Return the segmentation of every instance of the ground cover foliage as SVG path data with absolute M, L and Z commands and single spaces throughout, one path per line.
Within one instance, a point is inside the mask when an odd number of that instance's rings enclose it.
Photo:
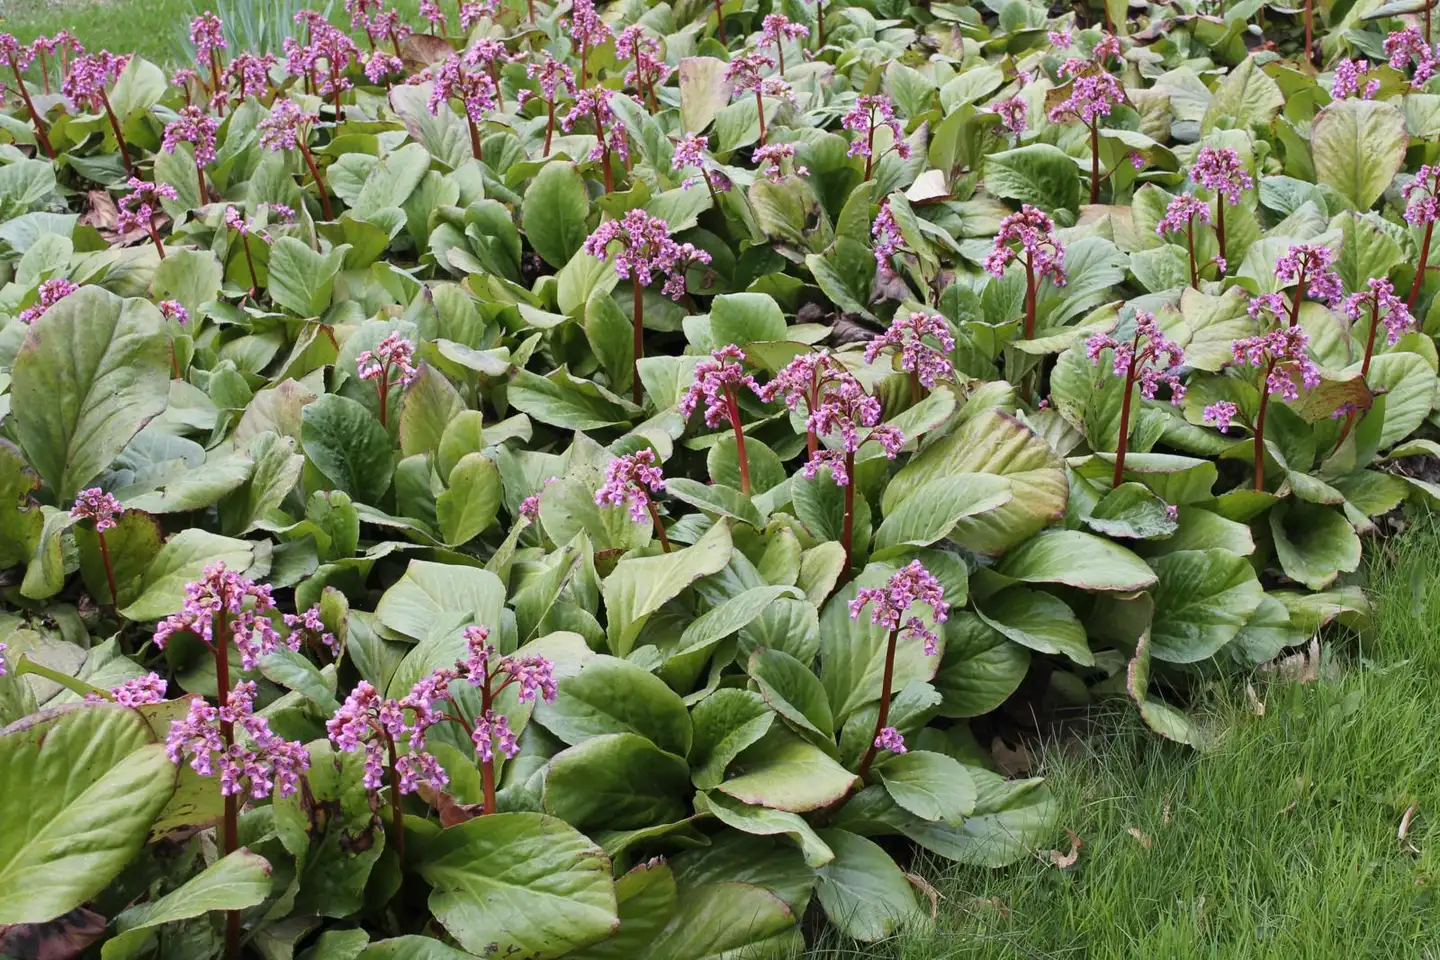
M 1437 362 L 1429 260 L 1440 169 L 1431 165 L 1440 98 L 1424 91 L 1439 57 L 1403 6 L 1051 11 L 1016 0 L 993 8 L 890 4 L 424 4 L 414 21 L 358 0 L 335 23 L 302 11 L 281 57 L 245 52 L 212 14 L 190 25 L 196 62 L 175 72 L 56 36 L 0 43 L 11 76 L 1 117 L 0 564 L 4 569 L 0 756 L 20 787 L 1 798 L 0 913 L 9 949 L 125 957 L 756 957 L 792 955 L 818 922 L 863 941 L 928 922 L 927 886 L 905 870 L 915 849 L 971 866 L 1004 866 L 1053 837 L 1056 805 L 1042 780 L 1004 778 L 976 760 L 1037 699 L 1126 701 L 1159 736 L 1204 745 L 1186 706 L 1197 678 L 1270 660 L 1332 621 L 1365 630 L 1359 539 L 1406 500 L 1428 504 Z

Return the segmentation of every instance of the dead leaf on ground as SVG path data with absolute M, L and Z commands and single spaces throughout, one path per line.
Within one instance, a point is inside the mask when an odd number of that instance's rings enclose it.
M 1331 664 L 1327 669 L 1323 662 L 1322 649 L 1317 636 L 1312 638 L 1306 650 L 1280 659 L 1270 664 L 1263 665 L 1261 669 L 1283 682 L 1291 682 L 1303 685 L 1318 681 L 1324 675 L 1326 679 L 1333 679 L 1337 670 Z
M 1287 814 L 1298 807 L 1298 801 L 1292 801 L 1292 802 L 1280 811 L 1279 810 L 1279 815 Z
M 1034 760 L 1024 745 L 1022 744 L 1013 749 L 1007 746 L 999 736 L 992 739 L 991 752 L 993 758 L 1006 777 L 1014 777 L 1027 775 L 1034 767 Z
M 1048 850 L 1048 857 L 1054 866 L 1062 870 L 1067 869 L 1075 864 L 1078 860 L 1079 853 L 1082 843 L 1079 837 L 1071 830 L 1066 827 L 1065 831 L 1070 841 L 1070 850 L 1068 854 L 1056 849 Z
M 938 915 L 938 904 L 940 897 L 939 891 L 923 877 L 914 873 L 906 872 L 905 877 L 913 887 L 928 898 L 931 906 L 931 920 L 935 919 Z
M 1129 834 L 1147 850 L 1151 849 L 1153 845 L 1153 839 L 1138 828 L 1134 827 L 1130 827 L 1125 831 Z
M 423 785 L 418 792 L 422 799 L 437 810 L 442 827 L 451 827 L 465 822 L 482 814 L 485 806 L 480 803 L 467 804 L 460 802 L 448 792 L 438 791 Z
M 1246 695 L 1256 716 L 1264 716 L 1266 712 L 1266 707 L 1263 701 L 1260 700 L 1252 684 L 1247 683 L 1246 688 Z
M 1418 811 L 1418 803 L 1412 803 L 1406 810 L 1401 820 L 1397 833 L 1398 838 L 1406 851 L 1418 854 L 1419 850 L 1414 844 L 1407 840 L 1414 818 Z
M 1163 802 L 1162 813 L 1162 825 L 1168 826 L 1172 822 L 1170 798 L 1167 796 Z

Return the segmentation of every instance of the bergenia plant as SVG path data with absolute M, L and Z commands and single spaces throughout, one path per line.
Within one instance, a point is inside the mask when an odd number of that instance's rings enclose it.
M 611 109 L 610 101 L 618 93 L 607 88 L 591 87 L 578 90 L 569 109 L 561 119 L 561 128 L 568 133 L 573 130 L 578 122 L 589 121 L 594 125 L 596 141 L 588 155 L 590 162 L 599 161 L 602 165 L 606 193 L 614 192 L 615 183 L 612 161 L 612 154 L 618 155 L 622 162 L 628 162 L 629 147 L 624 128 Z
M 699 176 L 687 176 L 682 183 L 682 189 L 689 189 L 700 182 L 704 182 L 711 196 L 712 202 L 716 209 L 720 208 L 719 193 L 729 191 L 733 185 L 729 178 L 719 169 L 717 164 L 707 153 L 709 145 L 708 137 L 703 134 L 687 134 L 676 141 L 671 166 L 677 173 L 693 169 L 701 171 Z M 756 152 L 757 157 L 766 148 L 759 148 Z M 793 152 L 788 155 L 793 157 Z
M 643 397 L 643 386 L 639 373 L 639 362 L 643 355 L 644 288 L 663 276 L 662 293 L 679 302 L 686 294 L 685 272 L 694 263 L 709 264 L 711 255 L 688 242 L 680 243 L 672 239 L 667 222 L 640 210 L 630 210 L 622 219 L 605 221 L 584 241 L 583 250 L 598 260 L 607 260 L 613 255 L 615 272 L 619 278 L 629 280 L 632 285 L 632 321 L 633 341 L 632 400 L 639 405 Z
M 1094 58 L 1090 60 L 1075 58 L 1066 61 L 1061 70 L 1061 78 L 1070 77 L 1070 91 L 1068 96 L 1049 110 L 1047 115 L 1050 123 L 1059 124 L 1071 119 L 1080 121 L 1088 130 L 1091 158 L 1090 169 L 1089 200 L 1091 204 L 1099 204 L 1101 183 L 1099 133 L 1102 121 L 1111 114 L 1114 109 L 1125 101 L 1125 91 L 1120 81 L 1105 68 L 1102 47 L 1097 45 Z
M 143 231 L 150 237 L 160 259 L 165 259 L 166 253 L 154 221 L 162 199 L 177 200 L 179 195 L 173 186 L 163 183 L 150 183 L 131 176 L 126 185 L 132 191 L 120 199 L 117 205 L 116 228 L 122 232 Z
M 1215 227 L 1219 253 L 1215 261 L 1222 275 L 1228 270 L 1225 224 L 1225 204 L 1235 205 L 1239 203 L 1242 190 L 1253 188 L 1254 181 L 1245 169 L 1237 151 L 1232 148 L 1220 148 L 1207 146 L 1200 149 L 1190 170 L 1190 179 L 1198 185 L 1215 193 L 1216 199 L 1216 212 Z
M 297 103 L 287 98 L 279 98 L 272 104 L 270 114 L 259 122 L 259 138 L 262 148 L 280 153 L 297 148 L 316 185 L 324 215 L 327 221 L 334 219 L 328 189 L 308 145 L 309 129 L 319 121 L 318 115 L 304 111 Z
M 128 62 L 129 57 L 112 55 L 106 50 L 95 54 L 79 56 L 72 62 L 64 80 L 62 90 L 78 108 L 104 112 L 114 135 L 122 162 L 131 178 L 137 176 L 120 123 L 111 106 L 106 90 L 123 72 Z
M 642 523 L 648 518 L 664 553 L 671 552 L 667 534 L 651 494 L 665 492 L 665 478 L 653 450 L 649 448 L 615 458 L 607 465 L 605 482 L 595 495 L 595 503 L 600 506 L 626 508 L 634 522 Z M 532 516 L 538 516 L 540 493 L 521 504 L 522 514 L 533 499 Z
M 1367 290 L 1351 294 L 1339 304 L 1340 309 L 1353 321 L 1359 321 L 1368 314 L 1368 329 L 1361 371 L 1361 378 L 1367 378 L 1374 353 L 1377 331 L 1382 325 L 1386 331 L 1386 343 L 1391 346 L 1397 344 L 1403 334 L 1414 326 L 1416 321 L 1406 305 L 1395 294 L 1393 285 L 1387 278 L 1370 278 L 1367 282 Z
M 556 106 L 557 98 L 562 89 L 567 95 L 574 96 L 576 89 L 576 80 L 572 69 L 561 61 L 555 59 L 547 53 L 541 63 L 529 63 L 526 68 L 527 77 L 538 82 L 547 105 L 547 121 L 543 154 L 549 156 L 556 123 Z
M 776 65 L 775 59 L 759 51 L 734 55 L 726 68 L 724 78 L 729 85 L 733 95 L 739 96 L 751 91 L 754 95 L 759 125 L 759 144 L 762 148 L 767 143 L 767 132 L 764 113 L 765 109 L 763 95 L 781 91 L 773 84 L 767 85 L 772 79 L 763 74 Z
M 1402 192 L 1406 205 L 1403 216 L 1406 222 L 1415 228 L 1423 227 L 1423 238 L 1412 284 L 1406 299 L 1407 308 L 1414 311 L 1427 270 L 1435 221 L 1440 218 L 1440 164 L 1432 165 L 1422 165 L 1413 180 L 1403 188 Z
M 919 399 L 923 390 L 933 389 L 939 379 L 953 376 L 954 370 L 948 355 L 956 349 L 956 342 L 946 320 L 939 315 L 922 311 L 912 311 L 903 316 L 898 314 L 884 333 L 871 339 L 865 348 L 865 363 L 874 363 L 883 351 L 894 349 L 898 354 L 901 369 L 909 374 L 912 398 Z
M 616 55 L 623 61 L 634 61 L 634 68 L 625 75 L 624 81 L 627 87 L 632 87 L 643 100 L 652 114 L 659 110 L 656 88 L 664 84 L 671 70 L 661 57 L 659 41 L 649 35 L 641 25 L 635 23 L 616 36 Z
M 414 344 L 398 333 L 391 333 L 373 350 L 361 351 L 356 358 L 357 374 L 361 380 L 374 381 L 379 408 L 379 419 L 381 426 L 388 427 L 388 413 L 391 387 L 398 386 L 402 389 L 410 384 L 418 374 L 418 368 L 413 364 Z
M 1184 233 L 1186 238 L 1191 286 L 1198 289 L 1200 266 L 1197 262 L 1195 229 L 1197 221 L 1208 224 L 1211 220 L 1208 204 L 1191 194 L 1180 194 L 1170 201 L 1162 218 L 1156 229 L 1157 234 L 1163 236 L 1169 233 Z M 1223 258 L 1218 258 L 1222 275 L 1224 270 Z
M 761 391 L 754 378 L 744 372 L 745 353 L 733 344 L 712 352 L 711 357 L 701 361 L 696 367 L 693 381 L 679 399 L 678 408 L 685 417 L 690 417 L 703 397 L 705 403 L 704 420 L 707 426 L 714 428 L 726 423 L 731 426 L 735 441 L 742 493 L 748 496 L 752 492 L 745 438 L 739 404 L 740 391 L 742 387 L 758 395 Z
M 589 86 L 589 55 L 591 50 L 610 39 L 613 35 L 609 26 L 601 19 L 594 6 L 593 0 L 573 0 L 568 34 L 572 47 L 578 47 L 580 64 L 579 87 L 584 88 Z
M 216 161 L 216 137 L 220 121 L 208 115 L 199 106 L 187 106 L 180 111 L 176 120 L 165 126 L 162 148 L 168 153 L 174 153 L 181 142 L 192 146 L 200 200 L 202 204 L 208 202 L 208 192 L 204 169 Z
M 799 40 L 809 36 L 809 29 L 805 25 L 793 22 L 783 14 L 772 13 L 765 16 L 762 21 L 763 41 L 764 45 L 773 45 L 775 49 L 779 73 L 782 78 L 785 73 L 784 45 L 787 40 Z
M 479 125 L 486 122 L 489 115 L 498 109 L 496 85 L 487 71 L 469 69 L 461 57 L 452 56 L 443 63 L 435 73 L 428 105 L 430 113 L 437 116 L 442 109 L 449 110 L 449 101 L 456 100 L 461 103 L 468 126 L 472 157 L 477 160 L 483 159 Z
M 1338 305 L 1343 295 L 1343 287 L 1339 276 L 1331 267 L 1335 260 L 1335 253 L 1330 247 L 1316 244 L 1294 244 L 1278 259 L 1274 268 L 1274 274 L 1285 286 L 1295 285 L 1289 310 L 1288 325 L 1293 327 L 1299 322 L 1300 306 L 1307 295 L 1323 303 Z
M 45 121 L 32 100 L 25 80 L 23 71 L 29 62 L 29 54 L 27 48 L 21 45 L 11 33 L 0 33 L 0 54 L 3 54 L 15 79 L 14 89 L 19 93 L 31 122 L 37 141 L 48 158 L 53 162 L 57 157 L 47 134 Z
M 64 278 L 54 278 L 41 282 L 37 292 L 37 300 L 35 304 L 19 313 L 17 317 L 20 323 L 28 325 L 39 319 L 51 306 L 80 289 L 78 285 Z
M 209 71 L 210 81 L 207 92 L 212 101 L 223 116 L 225 102 L 220 51 L 228 50 L 228 42 L 225 37 L 223 21 L 211 11 L 207 10 L 192 19 L 189 30 L 190 41 L 195 50 L 200 65 Z
M 1162 384 L 1170 389 L 1170 402 L 1177 407 L 1183 401 L 1186 387 L 1179 377 L 1185 361 L 1183 350 L 1160 331 L 1153 312 L 1137 310 L 1134 319 L 1134 332 L 1128 342 L 1119 341 L 1109 334 L 1097 333 L 1086 340 L 1086 356 L 1093 363 L 1098 363 L 1104 350 L 1112 350 L 1112 373 L 1125 379 L 1112 485 L 1117 488 L 1122 482 L 1129 439 L 1133 395 L 1138 382 L 1140 396 L 1147 400 L 1153 400 Z
M 1002 221 L 991 250 L 984 260 L 984 270 L 1001 279 L 1011 261 L 1019 260 L 1025 269 L 1026 287 L 1023 335 L 1026 340 L 1034 338 L 1037 320 L 1039 283 L 1047 279 L 1055 286 L 1065 286 L 1065 249 L 1054 235 L 1055 225 L 1050 216 L 1026 203 L 1019 212 L 1008 216 Z
M 89 520 L 96 534 L 111 604 L 118 602 L 118 597 L 113 564 L 105 534 L 116 526 L 124 511 L 120 503 L 113 495 L 98 488 L 90 488 L 77 493 L 70 515 L 73 520 Z
M 892 143 L 880 156 L 892 151 L 902 160 L 909 160 L 911 147 L 903 138 L 903 131 L 899 121 L 895 116 L 893 103 L 887 95 L 864 95 L 857 98 L 856 103 L 842 116 L 841 127 L 854 133 L 847 151 L 848 156 L 863 156 L 865 160 L 863 180 L 869 181 L 877 158 L 875 151 L 875 133 L 882 127 L 890 129 Z
M 809 455 L 814 456 L 820 449 L 819 438 L 808 423 L 808 415 L 819 407 L 822 395 L 827 386 L 850 375 L 826 348 L 818 351 L 801 353 L 779 370 L 773 378 L 760 389 L 758 395 L 765 402 L 770 403 L 782 397 L 788 409 L 794 412 L 803 412 L 807 420 L 807 447 Z

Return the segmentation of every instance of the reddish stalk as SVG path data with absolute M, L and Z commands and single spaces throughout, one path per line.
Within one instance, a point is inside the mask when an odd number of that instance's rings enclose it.
M 1098 121 L 1090 127 L 1091 165 L 1091 175 L 1090 180 L 1089 203 L 1093 205 L 1099 203 L 1101 178 L 1100 178 L 1098 153 L 1099 149 L 1098 126 Z M 1108 6 L 1107 8 L 1107 22 L 1108 20 Z
M 719 41 L 723 44 L 727 43 L 721 0 L 714 0 L 717 17 L 717 34 Z
M 382 369 L 382 375 L 376 385 L 379 405 L 379 419 L 382 426 L 388 429 L 387 417 L 389 368 L 388 364 Z
M 534 0 L 527 0 L 527 7 L 529 23 L 533 25 L 535 22 L 535 17 Z
M 1379 297 L 1375 296 L 1372 303 L 1372 312 L 1370 328 L 1368 334 L 1364 359 L 1362 365 L 1362 382 L 1367 377 L 1373 354 L 1376 332 L 1379 322 L 1378 312 L 1379 306 Z
M 159 258 L 163 260 L 166 256 L 163 245 L 152 221 L 147 223 L 146 227 L 149 235 L 157 251 Z
M 1413 312 L 1414 307 L 1418 297 L 1423 280 L 1429 257 L 1431 243 L 1434 226 L 1434 221 L 1427 223 L 1420 256 L 1411 289 L 1406 301 L 1407 308 Z
M 1191 286 L 1198 289 L 1198 271 L 1195 250 L 1194 221 L 1193 213 L 1188 220 L 1188 228 L 1187 232 L 1189 263 L 1190 270 Z
M 199 199 L 202 206 L 207 202 L 207 194 L 208 192 L 203 168 L 197 162 L 197 178 L 199 193 Z
M 1264 432 L 1265 418 L 1268 405 L 1269 393 L 1267 387 L 1270 376 L 1275 366 L 1275 360 L 1272 359 L 1267 366 L 1262 382 L 1261 393 L 1257 415 L 1254 442 L 1254 463 L 1255 477 L 1254 490 L 1264 492 Z
M 660 517 L 656 508 L 652 501 L 647 504 L 652 521 L 653 528 L 657 537 L 661 544 L 662 552 L 667 553 L 671 552 L 671 547 Z
M 37 48 L 38 55 L 41 68 L 42 76 L 43 93 L 48 95 L 52 92 L 49 83 L 48 68 L 45 52 L 43 48 Z
M 253 261 L 250 248 L 248 244 L 248 236 L 242 232 L 241 236 L 243 252 L 246 260 L 251 280 L 251 284 L 249 292 L 250 297 L 254 299 L 258 297 L 258 276 Z
M 1128 444 L 1128 437 L 1132 403 L 1132 397 L 1135 378 L 1136 357 L 1139 347 L 1138 342 L 1139 336 L 1138 329 L 1132 341 L 1131 358 L 1127 367 L 1117 447 L 1117 455 L 1112 478 L 1112 488 L 1121 485 Z
M 870 110 L 869 125 L 869 129 L 867 135 L 867 144 L 865 168 L 864 175 L 861 182 L 868 182 L 871 176 L 873 167 L 873 154 L 874 124 L 875 108 L 872 106 Z
M 335 63 L 331 62 L 329 66 L 332 89 L 332 94 L 333 106 L 337 125 L 343 122 L 343 107 L 341 101 L 341 91 Z
M 1216 231 L 1217 241 L 1219 248 L 1219 255 L 1223 260 L 1226 256 L 1226 245 L 1225 222 L 1224 214 L 1225 204 L 1223 196 L 1217 194 L 1217 214 Z
M 9 62 L 17 82 L 17 88 L 31 117 L 37 139 L 43 149 L 50 160 L 54 161 L 56 157 L 55 153 L 46 133 L 40 115 L 34 106 L 30 96 L 21 71 L 13 56 L 8 56 Z
M 234 743 L 233 722 L 222 719 L 227 715 L 230 690 L 229 661 L 228 657 L 229 633 L 225 611 L 216 612 L 213 627 L 215 645 L 212 650 L 215 654 L 221 736 L 228 752 Z M 224 795 L 224 816 L 222 840 L 222 854 L 228 855 L 238 849 L 238 800 L 235 794 Z M 233 910 L 226 913 L 226 960 L 238 960 L 240 945 L 240 911 Z
M 891 630 L 887 642 L 886 657 L 882 680 L 882 689 L 876 725 L 869 745 L 857 770 L 857 775 L 862 782 L 870 769 L 878 750 L 876 742 L 887 725 L 893 679 L 895 654 L 897 643 L 898 630 Z
M 213 47 L 209 52 L 209 57 L 212 79 L 212 86 L 209 92 L 214 100 L 218 101 L 219 116 L 224 117 L 225 98 L 220 96 L 222 89 L 219 66 L 218 53 Z
M 823 8 L 824 0 L 817 0 L 817 13 L 816 17 L 817 25 L 817 51 L 822 49 L 826 46 L 825 35 L 824 9 Z
M 112 606 L 118 605 L 118 597 L 111 559 L 104 533 L 97 530 L 97 536 L 104 568 Z
M 482 160 L 482 150 L 479 132 L 477 125 L 474 120 L 467 117 L 473 159 Z
M 759 139 L 759 146 L 765 146 L 767 135 L 763 112 L 763 101 L 760 89 L 758 85 L 755 89 L 755 96 L 756 100 L 760 134 Z M 867 157 L 867 170 L 869 161 Z
M 555 125 L 555 101 L 552 99 L 548 101 L 548 115 L 544 148 L 544 155 L 548 156 L 551 150 Z
M 1033 262 L 1028 256 L 1025 261 L 1026 279 L 1025 318 L 1024 323 L 1024 339 L 1034 339 L 1037 318 L 1037 298 L 1036 281 Z
M 489 759 L 482 759 L 481 764 L 484 810 L 485 815 L 493 815 L 497 810 L 496 785 L 493 751 Z M 482 690 L 482 717 L 492 710 L 493 695 L 490 689 L 490 679 L 487 672 Z
M 317 186 L 324 215 L 327 222 L 334 219 L 331 205 L 326 184 L 322 177 L 307 145 L 301 140 L 299 145 L 302 156 Z
M 730 387 L 726 385 L 725 389 L 728 414 L 736 441 L 738 466 L 741 482 L 741 492 L 746 496 L 750 495 L 752 489 L 748 465 L 748 460 L 737 397 Z
M 136 172 L 129 156 L 126 143 L 119 122 L 103 89 L 100 92 L 100 98 L 116 140 L 123 163 L 130 177 L 136 177 Z
M 849 571 L 851 567 L 852 555 L 854 500 L 854 490 L 855 480 L 853 468 L 854 464 L 854 453 L 847 450 L 845 467 L 848 481 L 845 490 L 845 504 L 842 537 L 844 553 L 844 563 L 841 576 L 842 580 L 848 580 Z
M 632 372 L 632 401 L 638 406 L 643 403 L 643 387 L 637 365 L 643 354 L 643 288 L 637 280 L 632 280 L 633 294 L 632 321 L 633 343 Z
M 389 776 L 391 792 L 390 798 L 392 818 L 392 830 L 395 836 L 396 854 L 402 865 L 405 858 L 405 836 L 402 810 L 400 800 L 399 776 L 396 769 L 397 755 L 394 742 L 390 735 L 381 730 L 386 741 L 389 755 Z
M 1302 260 L 1299 270 L 1298 280 L 1291 306 L 1288 327 L 1293 328 L 1298 322 L 1298 315 L 1305 288 L 1305 266 Z
M 1312 61 L 1313 41 L 1313 0 L 1305 0 L 1304 16 L 1305 24 L 1305 45 L 1304 56 L 1307 64 Z M 1429 31 L 1428 27 L 1429 9 L 1428 4 L 1426 8 L 1427 24 L 1427 43 Z

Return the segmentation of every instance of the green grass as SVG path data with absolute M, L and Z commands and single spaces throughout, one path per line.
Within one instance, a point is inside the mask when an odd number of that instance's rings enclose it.
M 62 28 L 70 30 L 87 48 L 108 50 L 118 53 L 136 53 L 157 63 L 168 64 L 176 58 L 177 25 L 187 22 L 191 8 L 191 0 L 55 0 L 6 0 L 0 7 L 4 17 L 0 29 L 12 33 L 24 43 L 41 34 L 52 34 Z
M 1125 713 L 1104 723 L 1105 735 L 1046 749 L 1040 763 L 1061 800 L 1061 826 L 1074 830 L 1083 844 L 1077 864 L 1063 871 L 1039 858 L 999 871 L 948 868 L 933 862 L 916 869 L 933 879 L 942 897 L 934 934 L 866 948 L 828 943 L 811 952 L 812 960 L 871 957 L 935 960 L 942 958 L 1273 958 L 1277 960 L 1440 959 L 1440 738 L 1436 720 L 1440 695 L 1440 531 L 1428 525 L 1386 545 L 1372 570 L 1377 632 L 1366 641 L 1336 641 L 1331 675 L 1309 683 L 1255 681 L 1266 712 L 1258 717 L 1246 697 L 1224 695 L 1210 709 L 1222 736 L 1213 751 L 1201 755 L 1160 740 Z M 1405 842 L 1396 833 L 1410 805 L 1419 804 Z M 1127 831 L 1132 827 L 1152 840 L 1149 850 Z M 1062 833 L 1054 845 L 1069 850 Z

